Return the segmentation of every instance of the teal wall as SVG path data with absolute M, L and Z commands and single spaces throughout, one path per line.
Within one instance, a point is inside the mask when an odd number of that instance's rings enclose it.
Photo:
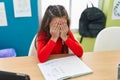
M 37 0 L 30 0 L 31 4 L 32 17 L 26 17 L 16 18 L 14 17 L 14 13 L 13 0 L 0 0 L 0 2 L 4 2 L 6 11 L 6 15 L 8 23 L 8 26 L 2 27 L 0 25 L 0 49 L 9 48 L 14 48 L 16 50 L 17 54 L 17 56 L 23 56 L 28 55 L 29 48 L 32 40 L 38 29 L 38 13 Z

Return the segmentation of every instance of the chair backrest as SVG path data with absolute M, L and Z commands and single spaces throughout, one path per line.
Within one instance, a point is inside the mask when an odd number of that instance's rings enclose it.
M 114 26 L 116 27 L 109 27 L 104 29 L 100 32 L 99 33 L 96 38 L 96 40 L 94 46 L 94 50 L 92 51 L 105 51 L 116 50 L 120 50 L 120 34 L 119 36 L 120 32 L 120 27 Z
M 38 35 L 35 35 L 31 43 L 29 50 L 28 56 L 36 56 L 37 55 L 36 46 L 35 48 L 36 40 L 36 36 Z

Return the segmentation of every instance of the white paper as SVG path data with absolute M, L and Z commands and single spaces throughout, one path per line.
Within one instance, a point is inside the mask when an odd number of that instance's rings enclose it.
M 32 16 L 31 9 L 30 0 L 13 0 L 14 10 L 15 17 L 31 17 Z
M 7 26 L 7 22 L 6 15 L 5 7 L 3 2 L 0 2 L 0 26 Z
M 112 14 L 112 19 L 115 20 L 120 19 L 120 0 L 114 0 L 114 2 Z
M 61 79 L 62 80 L 67 78 L 74 77 L 90 73 L 93 71 L 85 64 L 76 56 L 71 56 L 69 57 L 61 58 L 48 61 L 48 62 L 38 64 L 39 67 L 44 76 L 45 80 L 56 80 Z

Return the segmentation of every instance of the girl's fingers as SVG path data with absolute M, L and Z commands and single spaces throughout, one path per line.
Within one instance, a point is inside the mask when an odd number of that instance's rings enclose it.
M 62 24 L 64 25 L 61 25 L 61 31 L 65 32 L 66 34 L 68 31 L 68 26 L 66 24 Z

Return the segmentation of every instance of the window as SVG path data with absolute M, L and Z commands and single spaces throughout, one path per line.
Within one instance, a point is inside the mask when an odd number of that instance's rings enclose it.
M 40 14 L 42 18 L 43 16 L 45 11 L 48 6 L 48 5 L 52 5 L 56 4 L 63 5 L 66 9 L 70 17 L 71 21 L 71 27 L 70 28 L 74 30 L 75 28 L 75 30 L 79 28 L 79 19 L 81 15 L 81 14 L 83 11 L 83 10 L 87 8 L 87 4 L 88 2 L 88 6 L 91 7 L 90 1 L 92 2 L 95 7 L 98 7 L 98 2 L 99 0 L 40 0 L 39 4 L 38 5 L 40 4 L 42 6 L 40 7 L 41 9 L 40 8 L 41 13 L 42 14 Z
M 90 8 L 91 6 L 91 5 L 89 1 L 87 0 L 72 0 L 72 2 L 71 7 L 72 5 L 71 10 L 71 29 L 75 29 L 75 30 L 79 28 L 79 19 L 81 15 L 81 14 L 83 11 L 83 10 L 87 8 L 87 3 Z M 98 7 L 98 0 L 91 0 L 91 2 L 92 2 L 94 6 Z

